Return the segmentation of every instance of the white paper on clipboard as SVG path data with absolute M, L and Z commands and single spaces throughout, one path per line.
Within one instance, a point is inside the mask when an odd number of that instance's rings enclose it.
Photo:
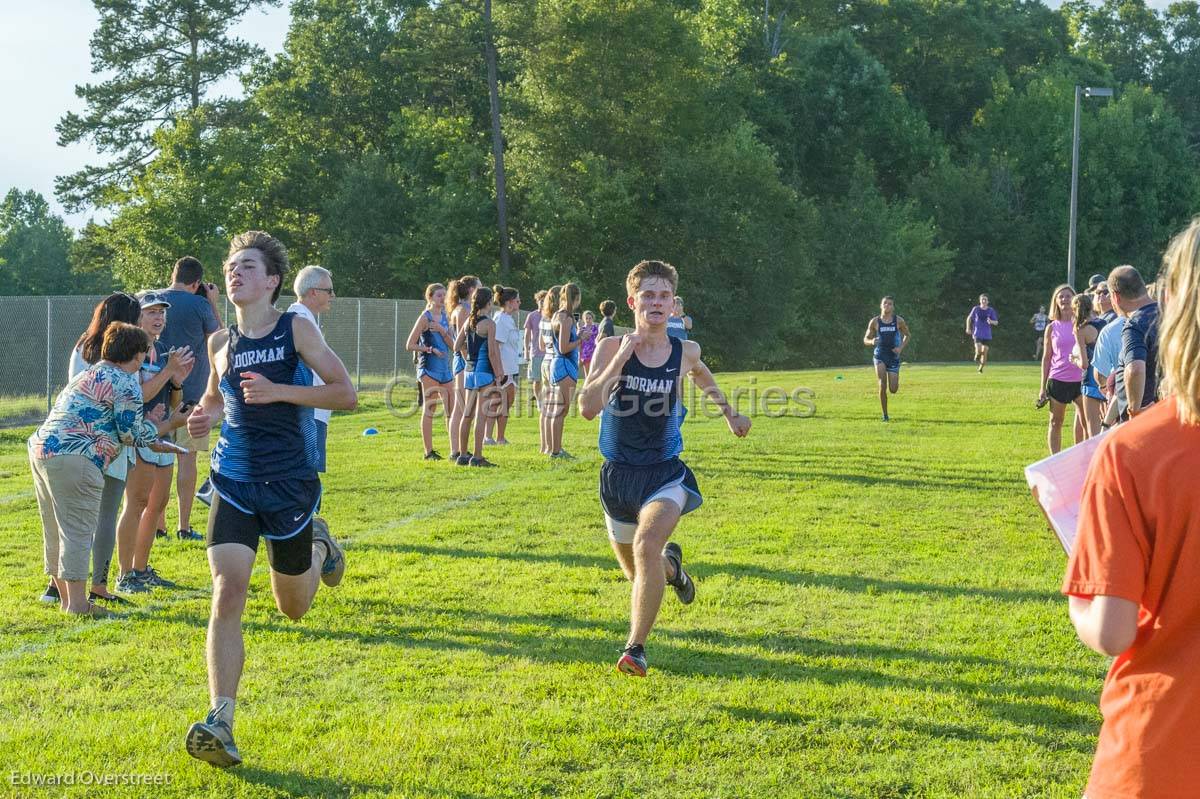
M 1098 435 L 1026 467 L 1025 475 L 1034 497 L 1043 511 L 1051 528 L 1069 555 L 1075 539 L 1083 488 L 1092 459 L 1100 443 L 1109 431 L 1104 431 Z

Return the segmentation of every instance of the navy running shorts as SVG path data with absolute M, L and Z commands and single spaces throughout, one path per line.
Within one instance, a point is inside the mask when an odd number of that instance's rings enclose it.
M 684 489 L 687 497 L 686 505 L 681 510 L 681 515 L 691 512 L 700 506 L 703 500 L 693 472 L 678 457 L 670 460 L 645 466 L 636 466 L 605 461 L 601 468 L 599 484 L 601 505 L 606 516 L 615 521 L 627 524 L 637 524 L 639 512 L 651 498 L 668 488 L 678 485 Z
M 887 373 L 899 373 L 901 364 L 901 360 L 899 356 L 894 353 L 876 352 L 874 355 L 874 363 L 883 364 Z
M 321 480 L 290 479 L 261 483 L 253 483 L 229 480 L 214 472 L 210 476 L 214 491 L 207 532 L 207 547 L 228 543 L 240 543 L 257 552 L 259 537 L 266 538 L 269 561 L 273 570 L 288 575 L 304 574 L 311 566 L 312 520 L 319 508 L 321 497 Z

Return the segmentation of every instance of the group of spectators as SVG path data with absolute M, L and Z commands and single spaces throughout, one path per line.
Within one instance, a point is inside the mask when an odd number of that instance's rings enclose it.
M 616 303 L 607 299 L 599 304 L 600 321 L 591 310 L 581 310 L 582 296 L 578 285 L 571 282 L 535 292 L 533 309 L 518 326 L 522 301 L 518 289 L 497 285 L 487 289 L 475 275 L 465 275 L 447 282 L 427 285 L 425 293 L 426 306 L 415 321 L 405 346 L 413 354 L 418 380 L 418 397 L 424 409 L 419 422 L 425 460 L 436 461 L 445 459 L 434 447 L 433 421 L 439 410 L 445 415 L 449 445 L 449 461 L 458 465 L 494 466 L 483 454 L 483 446 L 507 446 L 507 422 L 524 376 L 532 385 L 532 400 L 539 412 L 540 453 L 552 458 L 572 458 L 562 447 L 563 422 L 578 383 L 587 379 L 598 341 L 615 334 Z M 684 312 L 682 299 L 677 298 L 667 326 L 668 335 L 687 339 L 693 320 Z M 472 428 L 476 432 L 474 448 L 469 445 Z
M 1123 421 L 1133 418 L 1158 400 L 1158 330 L 1160 309 L 1155 287 L 1147 285 L 1136 268 L 1126 265 L 1114 268 L 1108 276 L 1092 275 L 1087 291 L 1077 294 L 1069 284 L 1059 285 L 1051 295 L 1047 320 L 1032 319 L 1035 328 L 1043 324 L 1041 355 L 1041 387 L 1037 406 L 1051 405 L 1047 442 L 1051 454 L 1060 451 L 1066 407 L 1075 405 L 1074 438 L 1077 443 Z
M 169 287 L 136 295 L 116 292 L 100 302 L 70 355 L 69 379 L 44 422 L 29 438 L 28 451 L 42 524 L 45 572 L 51 580 L 41 598 L 71 614 L 108 615 L 104 604 L 127 604 L 126 595 L 175 586 L 151 565 L 150 556 L 155 540 L 203 541 L 190 522 L 197 491 L 197 454 L 209 450 L 209 436 L 191 438 L 186 429 L 187 415 L 204 394 L 210 374 L 207 338 L 221 327 L 218 285 L 204 280 L 202 263 L 186 256 L 175 263 Z M 288 310 L 313 318 L 328 307 L 333 295 L 330 272 L 319 267 L 306 267 L 296 277 L 297 302 Z M 177 498 L 178 522 L 172 537 L 165 520 L 173 487 Z M 118 564 L 115 592 L 108 587 L 114 549 Z M 317 410 L 318 432 L 325 430 L 329 412 Z
M 1098 652 L 1113 657 L 1099 700 L 1103 721 L 1086 793 L 1088 799 L 1181 797 L 1197 795 L 1197 757 L 1200 753 L 1200 681 L 1194 665 L 1200 657 L 1200 590 L 1200 517 L 1193 504 L 1200 467 L 1200 216 L 1168 245 L 1154 291 L 1131 266 L 1118 267 L 1091 292 L 1102 310 L 1106 288 L 1113 314 L 1095 338 L 1094 353 L 1082 363 L 1093 370 L 1106 402 L 1101 425 L 1127 419 L 1097 445 L 1083 489 L 1078 526 L 1061 592 L 1068 596 L 1070 618 L 1081 641 Z M 1072 326 L 1089 317 L 1086 305 L 1077 299 Z M 1055 348 L 1066 345 L 1066 333 L 1055 335 Z M 1055 363 L 1066 361 L 1056 348 Z

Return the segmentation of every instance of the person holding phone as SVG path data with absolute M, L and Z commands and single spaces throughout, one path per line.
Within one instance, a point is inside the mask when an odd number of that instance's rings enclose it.
M 176 262 L 172 271 L 171 286 L 156 293 L 172 307 L 159 340 L 169 348 L 188 348 L 195 357 L 195 366 L 182 385 L 182 400 L 194 405 L 203 394 L 209 369 L 207 338 L 222 326 L 219 305 L 220 294 L 216 284 L 203 281 L 203 268 L 200 260 L 186 255 Z M 178 511 L 177 537 L 182 540 L 200 541 L 203 537 L 192 528 L 191 517 L 197 479 L 197 453 L 209 451 L 209 438 L 195 439 L 184 428 L 177 431 L 175 441 L 189 452 L 179 457 L 176 484 Z

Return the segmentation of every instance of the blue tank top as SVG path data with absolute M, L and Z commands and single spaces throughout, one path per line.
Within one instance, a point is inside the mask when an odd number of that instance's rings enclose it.
M 672 460 L 683 451 L 681 427 L 687 412 L 679 395 L 683 342 L 676 338 L 670 338 L 671 352 L 665 363 L 658 367 L 648 367 L 641 363 L 635 352 L 622 368 L 621 375 L 605 403 L 600 420 L 599 447 L 604 459 L 616 463 L 638 466 L 647 466 Z
M 140 368 L 139 381 L 143 383 L 160 373 L 169 358 L 169 348 L 160 341 L 155 341 L 153 346 L 154 350 L 155 362 L 150 362 L 149 353 Z M 168 380 L 154 397 L 144 398 L 143 413 L 149 413 L 156 405 L 170 403 L 171 382 Z
M 430 371 L 437 371 L 442 367 L 447 365 L 448 349 L 442 336 L 431 329 L 427 328 L 421 335 L 420 340 L 423 345 L 432 348 L 437 352 L 432 353 L 418 352 L 418 368 Z M 439 321 L 446 330 L 450 330 L 449 321 L 443 308 Z M 425 314 L 429 321 L 433 321 L 432 314 L 426 309 Z
M 493 373 L 490 364 L 488 354 L 488 336 L 480 334 L 468 324 L 466 338 L 468 361 L 468 371 L 475 372 Z
M 552 358 L 564 358 L 578 364 L 580 355 L 578 347 L 564 355 L 559 348 L 559 336 L 550 334 L 550 345 L 552 354 Z M 578 336 L 577 327 L 573 319 L 568 339 L 572 343 L 578 340 Z
M 293 334 L 294 312 L 283 313 L 271 332 L 260 338 L 250 338 L 242 335 L 235 324 L 230 326 L 225 370 L 219 384 L 224 401 L 225 416 L 218 441 L 211 455 L 211 468 L 221 476 L 236 481 L 258 483 L 289 479 L 317 479 L 314 464 L 318 462 L 317 439 L 313 409 L 283 402 L 249 406 L 244 402 L 241 386 L 243 372 L 252 371 L 275 383 L 308 386 L 310 380 L 295 346 Z
M 1086 345 L 1088 364 L 1088 369 L 1083 378 L 1083 384 L 1090 387 L 1098 387 L 1095 375 L 1093 359 L 1094 361 L 1095 341 L 1093 343 Z M 1095 328 L 1098 335 L 1108 322 L 1104 318 L 1100 317 L 1089 321 L 1085 323 Z
M 667 335 L 682 340 L 688 340 L 688 332 L 683 318 L 671 315 L 667 323 Z
M 891 322 L 884 322 L 882 317 L 876 317 L 877 327 L 877 341 L 874 351 L 876 355 L 885 354 L 889 356 L 894 356 L 892 350 L 899 346 L 901 336 L 898 326 L 898 316 L 894 314 Z

